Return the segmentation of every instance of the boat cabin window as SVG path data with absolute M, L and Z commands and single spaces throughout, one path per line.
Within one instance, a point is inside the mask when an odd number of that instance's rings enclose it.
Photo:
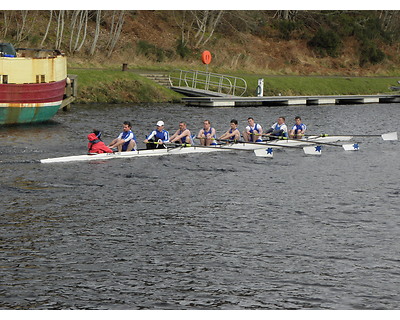
M 45 80 L 45 75 L 36 75 L 36 83 L 43 83 L 47 82 Z
M 6 84 L 8 84 L 8 75 L 0 75 L 0 79 L 1 83 Z

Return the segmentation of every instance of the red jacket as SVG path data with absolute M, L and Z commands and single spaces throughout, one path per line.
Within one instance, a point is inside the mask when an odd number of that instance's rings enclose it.
M 89 141 L 88 146 L 88 153 L 113 153 L 113 151 L 105 145 L 102 141 L 97 138 L 96 134 L 92 133 L 87 136 Z

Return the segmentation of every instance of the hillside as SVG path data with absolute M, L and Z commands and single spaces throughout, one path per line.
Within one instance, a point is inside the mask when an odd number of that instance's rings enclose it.
M 350 76 L 373 75 L 389 75 L 394 76 L 399 74 L 399 49 L 400 21 L 398 12 L 377 11 L 111 11 L 51 11 L 0 11 L 0 34 L 3 41 L 11 42 L 20 47 L 57 47 L 65 52 L 69 57 L 70 67 L 115 67 L 127 62 L 130 68 L 163 69 L 179 68 L 192 69 L 206 69 L 200 60 L 202 50 L 208 50 L 214 55 L 209 70 L 219 72 L 243 72 L 256 74 L 325 75 L 345 75 Z
M 130 56 L 130 62 L 134 65 L 153 65 L 155 59 L 159 66 L 174 64 L 180 64 L 193 68 L 204 68 L 200 60 L 200 55 L 203 50 L 209 50 L 213 55 L 213 60 L 210 67 L 217 70 L 237 70 L 255 73 L 269 74 L 330 75 L 350 75 L 354 76 L 384 74 L 395 74 L 399 69 L 399 41 L 387 41 L 382 37 L 377 37 L 370 42 L 385 53 L 385 58 L 377 64 L 370 63 L 360 66 L 360 54 L 362 43 L 353 33 L 348 36 L 341 35 L 339 53 L 335 56 L 320 54 L 307 44 L 318 29 L 314 26 L 306 26 L 302 23 L 286 22 L 292 30 L 288 35 L 282 26 L 282 20 L 273 17 L 272 13 L 259 17 L 262 21 L 258 22 L 259 26 L 255 27 L 237 17 L 238 13 L 224 12 L 226 26 L 222 23 L 209 42 L 197 48 L 189 47 L 183 60 L 171 54 L 176 48 L 181 35 L 173 13 L 140 11 L 125 27 L 125 31 L 120 43 L 136 43 L 134 57 Z M 239 18 L 246 19 L 254 19 L 257 13 L 246 12 Z M 329 30 L 333 27 L 326 23 L 324 29 Z

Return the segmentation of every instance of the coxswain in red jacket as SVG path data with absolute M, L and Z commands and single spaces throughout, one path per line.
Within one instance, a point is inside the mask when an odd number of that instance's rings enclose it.
M 90 133 L 87 137 L 89 141 L 88 146 L 88 152 L 89 154 L 94 153 L 112 153 L 114 152 L 103 143 L 95 133 Z

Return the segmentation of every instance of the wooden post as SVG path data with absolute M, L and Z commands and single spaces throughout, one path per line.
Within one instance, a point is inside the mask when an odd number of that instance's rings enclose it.
M 122 71 L 127 71 L 128 69 L 128 64 L 127 63 L 123 63 L 122 66 Z

